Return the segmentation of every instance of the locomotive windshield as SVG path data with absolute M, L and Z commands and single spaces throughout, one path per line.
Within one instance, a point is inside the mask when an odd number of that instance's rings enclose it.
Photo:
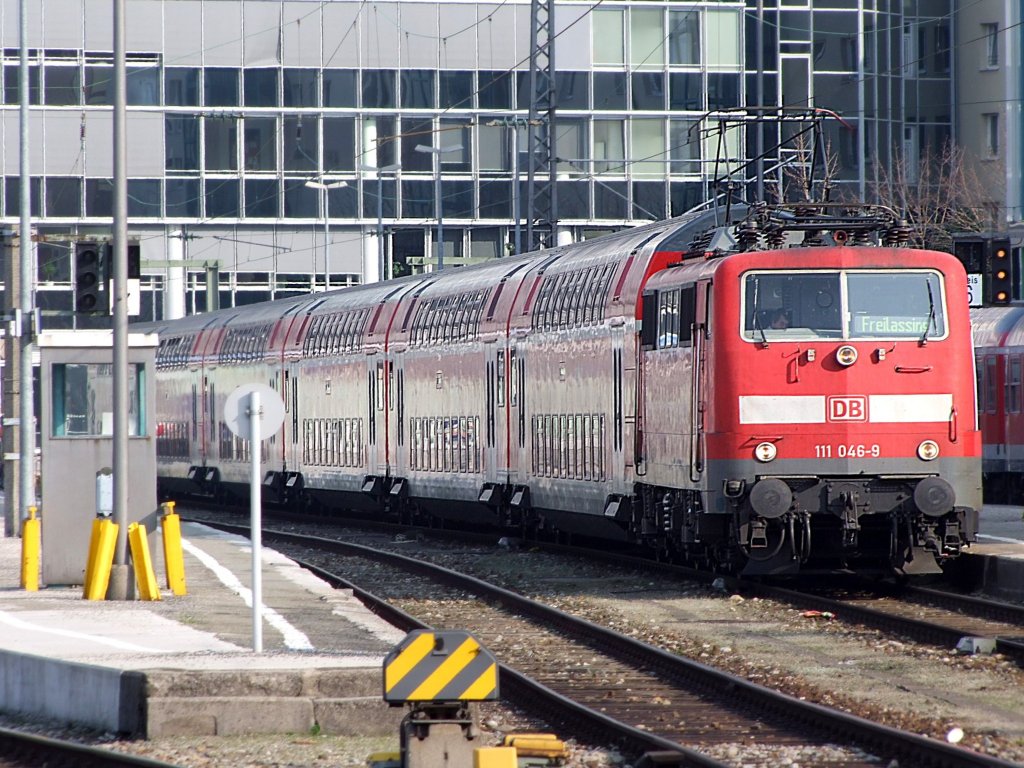
M 743 338 L 753 341 L 828 339 L 936 339 L 946 336 L 944 294 L 940 274 L 932 271 L 868 271 L 833 270 L 829 271 L 776 271 L 747 273 L 743 282 L 744 299 Z

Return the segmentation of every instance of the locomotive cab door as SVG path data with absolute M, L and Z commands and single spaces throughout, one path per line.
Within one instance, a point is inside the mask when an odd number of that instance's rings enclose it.
M 705 440 L 707 396 L 706 376 L 708 343 L 711 336 L 710 320 L 711 316 L 711 281 L 700 281 L 696 287 L 694 321 L 692 331 L 692 345 L 693 363 L 691 369 L 690 394 L 690 427 L 689 454 L 690 480 L 695 483 L 700 481 L 704 472 L 706 455 L 706 444 Z

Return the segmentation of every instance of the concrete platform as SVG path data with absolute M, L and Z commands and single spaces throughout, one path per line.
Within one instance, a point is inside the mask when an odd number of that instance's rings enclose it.
M 176 597 L 163 588 L 161 601 L 92 602 L 83 600 L 81 586 L 43 586 L 37 593 L 20 590 L 21 539 L 0 537 L 0 709 L 84 724 L 107 731 L 148 736 L 290 732 L 305 733 L 317 726 L 324 733 L 382 735 L 395 733 L 403 710 L 390 710 L 381 699 L 382 658 L 406 634 L 381 621 L 347 592 L 335 590 L 275 551 L 263 549 L 263 653 L 252 650 L 251 549 L 248 540 L 188 523 L 183 528 L 188 595 Z M 153 550 L 159 584 L 165 586 L 160 546 Z

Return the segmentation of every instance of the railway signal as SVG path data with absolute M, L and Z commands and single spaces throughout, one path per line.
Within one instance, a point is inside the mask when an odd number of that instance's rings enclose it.
M 968 274 L 971 306 L 1008 305 L 1014 298 L 1014 273 L 1012 244 L 1008 236 L 990 233 L 965 233 L 954 236 L 953 253 L 963 264 Z M 981 290 L 977 291 L 976 286 L 980 283 Z
M 80 242 L 75 244 L 75 310 L 80 313 L 95 314 L 109 314 L 109 302 L 106 297 L 106 246 L 94 242 Z
M 989 288 L 989 297 L 992 304 L 999 305 L 1009 304 L 1013 296 L 1012 286 L 1011 247 L 1009 239 L 1005 237 L 999 237 L 988 240 L 987 277 Z

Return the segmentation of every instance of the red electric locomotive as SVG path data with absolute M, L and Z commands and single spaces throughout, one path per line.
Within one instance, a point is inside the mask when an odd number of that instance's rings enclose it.
M 706 218 L 686 217 L 488 264 L 150 325 L 158 333 L 158 456 L 163 489 L 246 494 L 249 447 L 226 431 L 222 404 L 236 385 L 265 380 L 281 392 L 288 411 L 282 431 L 267 439 L 265 488 L 284 501 L 408 519 L 427 515 L 464 523 L 498 525 L 528 537 L 549 530 L 642 544 L 667 556 L 746 574 L 787 574 L 810 570 L 917 570 L 955 556 L 974 538 L 980 504 L 980 456 L 964 269 L 950 255 L 891 246 L 907 235 L 892 212 L 880 208 L 749 208 L 727 226 L 709 228 Z

